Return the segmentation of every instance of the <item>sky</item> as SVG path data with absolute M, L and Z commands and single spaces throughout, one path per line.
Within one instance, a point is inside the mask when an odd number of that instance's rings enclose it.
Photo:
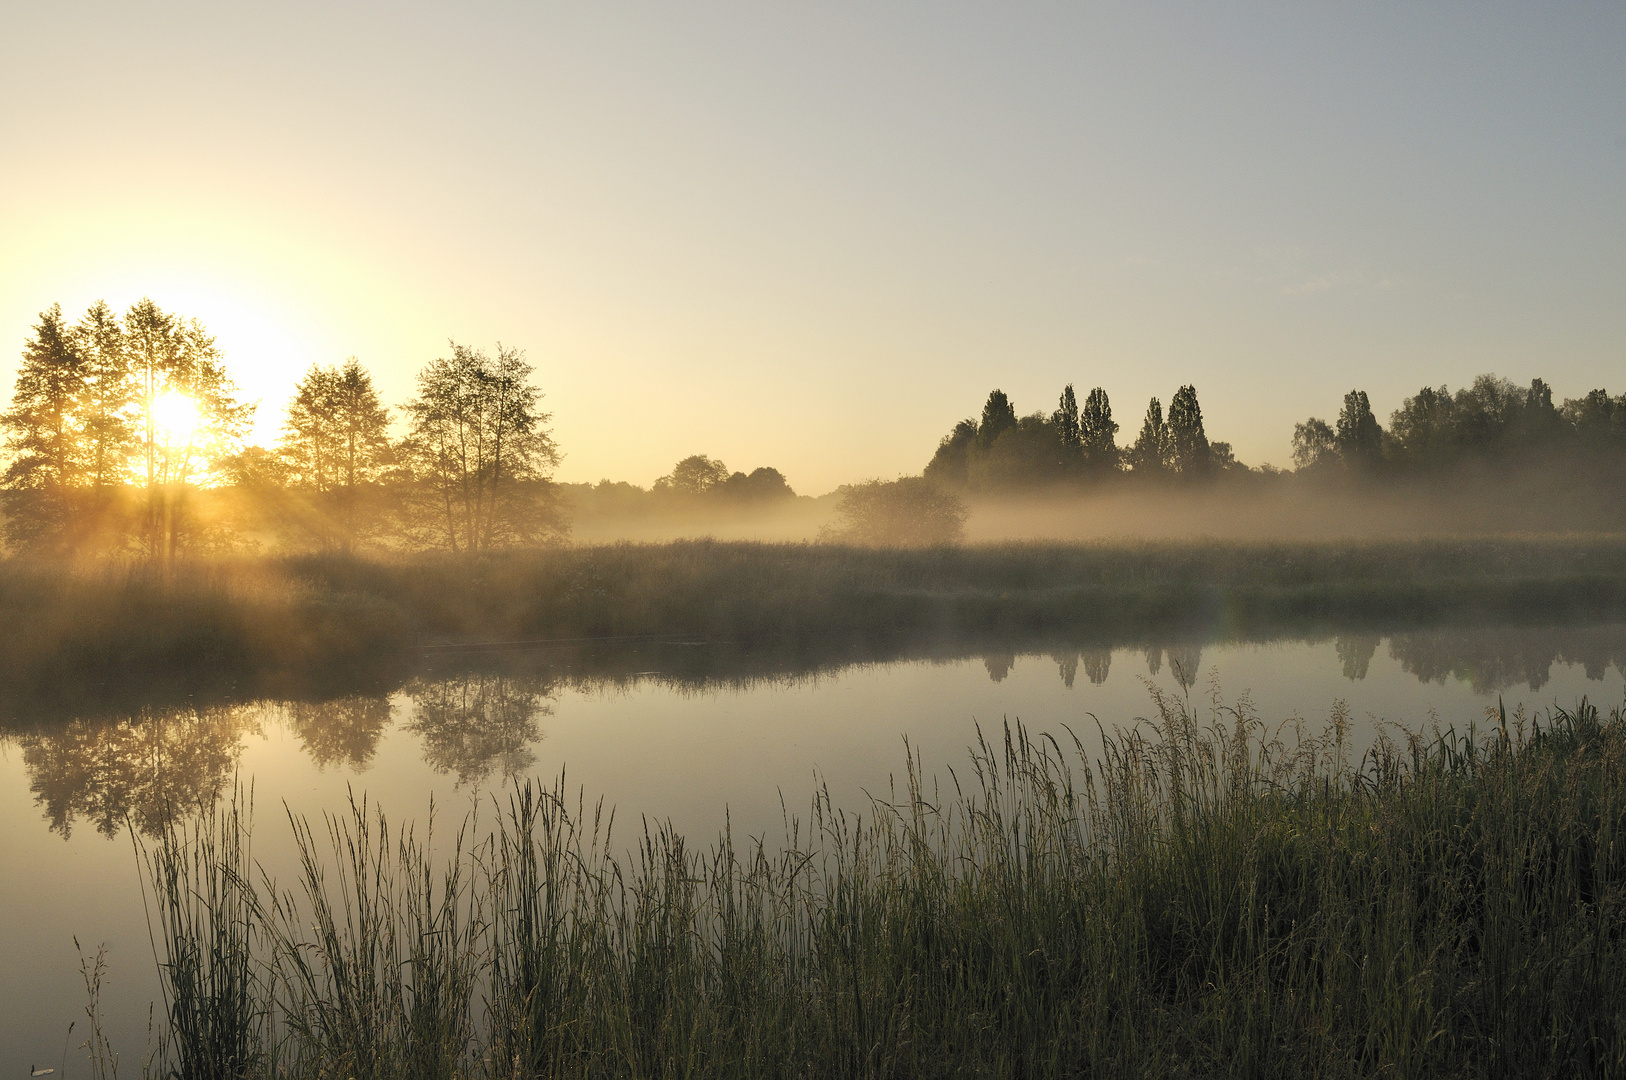
M 943 433 L 1002 387 L 1022 412 L 1053 409 L 1064 384 L 1105 387 L 1129 442 L 1149 399 L 1195 384 L 1211 438 L 1230 441 L 1243 462 L 1288 465 L 1294 422 L 1335 415 L 1346 390 L 1366 389 L 1381 420 L 1422 384 L 1458 386 L 1487 370 L 1524 382 L 1541 375 L 1564 397 L 1626 382 L 1626 4 L 842 3 L 124 3 L 59 0 L 0 9 L 0 378 L 7 387 L 37 312 L 58 301 L 72 317 L 99 298 L 121 309 L 143 295 L 212 329 L 246 398 L 260 401 L 255 440 L 272 444 L 292 385 L 309 365 L 359 357 L 394 406 L 412 397 L 415 371 L 457 343 L 525 349 L 564 455 L 560 480 L 650 482 L 683 456 L 704 452 L 739 470 L 772 464 L 805 494 L 868 477 L 919 473 Z

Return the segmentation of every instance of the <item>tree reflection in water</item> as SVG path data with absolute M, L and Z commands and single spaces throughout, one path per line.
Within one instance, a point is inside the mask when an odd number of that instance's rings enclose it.
M 77 818 L 88 820 L 105 836 L 116 836 L 127 817 L 142 832 L 152 834 L 159 828 L 168 809 L 214 801 L 231 779 L 240 757 L 243 737 L 261 732 L 261 709 L 255 705 L 232 706 L 144 715 L 114 722 L 75 720 L 47 733 L 29 733 L 17 737 L 37 804 L 43 808 L 52 831 L 68 837 Z
M 1467 683 L 1479 694 L 1501 691 L 1522 683 L 1535 692 L 1548 683 L 1554 662 L 1580 665 L 1589 680 L 1602 680 L 1611 665 L 1626 675 L 1626 628 L 1617 625 L 1596 627 L 1502 628 L 1426 632 L 1394 636 L 1389 643 L 1390 656 L 1400 662 L 1403 670 L 1422 681 L 1445 682 L 1449 677 Z
M 1370 663 L 1375 654 L 1381 639 L 1375 635 L 1343 635 L 1335 638 L 1335 651 L 1340 661 L 1344 677 L 1352 681 L 1359 681 L 1365 679 L 1369 671 Z
M 393 715 L 393 709 L 388 697 L 357 695 L 321 702 L 293 702 L 288 705 L 288 722 L 317 766 L 322 769 L 335 765 L 348 767 L 358 773 L 366 770 L 376 752 L 377 746 Z
M 1179 685 L 1185 690 L 1190 690 L 1194 685 L 1200 672 L 1202 656 L 1202 646 L 1193 644 L 1171 646 L 1166 650 L 1171 671 Z
M 498 675 L 481 673 L 434 680 L 414 679 L 405 687 L 413 703 L 412 719 L 404 728 L 420 737 L 424 760 L 438 772 L 456 775 L 458 785 L 481 781 L 498 768 L 506 778 L 528 771 L 536 758 L 530 746 L 542 738 L 537 719 L 551 712 L 552 681 L 544 677 Z

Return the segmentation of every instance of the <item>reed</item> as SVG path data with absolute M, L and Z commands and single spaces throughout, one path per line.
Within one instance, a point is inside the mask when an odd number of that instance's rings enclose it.
M 938 785 L 912 753 L 897 790 L 854 815 L 817 792 L 804 823 L 788 815 L 782 843 L 737 842 L 726 828 L 707 850 L 649 822 L 623 847 L 610 812 L 566 796 L 565 782 L 517 784 L 488 831 L 471 818 L 446 853 L 396 832 L 363 799 L 319 829 L 293 819 L 302 859 L 297 889 L 248 883 L 248 820 L 235 809 L 172 825 L 149 858 L 169 1001 L 168 1076 L 654 1077 L 1219 1076 L 1615 1076 L 1626 1072 L 1626 718 L 1585 703 L 1537 721 L 1497 713 L 1490 728 L 1385 739 L 1352 764 L 1337 710 L 1322 732 L 1266 728 L 1244 702 L 1197 716 L 1184 700 L 1157 695 L 1154 720 L 1106 735 L 1097 756 L 1066 731 L 1056 738 L 1009 725 Z

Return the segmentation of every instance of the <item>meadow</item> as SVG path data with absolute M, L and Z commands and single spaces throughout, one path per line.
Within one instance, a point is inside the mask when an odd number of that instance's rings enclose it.
M 80 565 L 13 559 L 0 563 L 0 703 L 5 716 L 93 708 L 107 701 L 315 696 L 376 691 L 428 655 L 521 642 L 600 641 L 674 635 L 707 641 L 746 656 L 774 653 L 894 655 L 943 643 L 1058 635 L 1075 645 L 1111 645 L 1159 636 L 1222 638 L 1288 630 L 1563 624 L 1617 619 L 1626 613 L 1626 539 L 1601 536 L 1406 541 L 1035 543 L 908 549 L 713 541 L 568 546 L 497 552 L 473 558 L 426 554 L 240 556 L 157 565 L 108 561 Z
M 992 731 L 940 785 L 916 755 L 866 813 L 843 813 L 821 790 L 776 840 L 721 835 L 703 851 L 650 821 L 629 825 L 564 787 L 522 783 L 486 803 L 492 820 L 402 830 L 358 796 L 348 811 L 319 821 L 290 818 L 302 858 L 297 880 L 273 883 L 255 871 L 250 796 L 177 818 L 141 851 L 165 992 L 150 1069 L 178 1077 L 731 1076 L 907 1077 L 1192 1076 L 1614 1076 L 1626 1067 L 1626 956 L 1620 926 L 1626 895 L 1626 716 L 1591 706 L 1385 740 L 1352 762 L 1336 709 L 1323 731 L 1266 728 L 1243 702 L 1197 715 L 1183 701 L 1160 698 L 1150 723 L 1109 733 L 1095 757 L 1069 732 Z M 105 1074 L 113 1050 L 93 1034 L 94 1059 Z

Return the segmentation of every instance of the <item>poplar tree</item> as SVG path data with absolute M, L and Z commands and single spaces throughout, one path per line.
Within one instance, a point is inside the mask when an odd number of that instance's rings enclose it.
M 1114 438 L 1120 427 L 1113 419 L 1109 399 L 1103 388 L 1097 386 L 1088 394 L 1080 419 L 1080 441 L 1086 463 L 1092 470 L 1105 471 L 1117 468 L 1120 454 Z
M 1169 435 L 1159 399 L 1155 396 L 1150 399 L 1143 421 L 1142 427 L 1129 455 L 1133 472 L 1155 474 L 1164 472 L 1169 462 Z
M 1210 447 L 1205 433 L 1201 411 L 1194 386 L 1187 384 L 1180 388 L 1171 401 L 1167 424 L 1169 458 L 1174 469 L 1182 475 L 1194 476 L 1206 473 L 1210 464 Z
M 1078 450 L 1081 444 L 1081 427 L 1080 412 L 1073 385 L 1069 382 L 1061 395 L 1058 408 L 1051 418 L 1058 440 L 1066 450 Z

